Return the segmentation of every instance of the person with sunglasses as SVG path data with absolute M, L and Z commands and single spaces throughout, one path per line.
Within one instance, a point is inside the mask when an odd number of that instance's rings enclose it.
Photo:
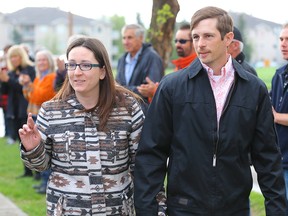
M 177 54 L 179 57 L 178 59 L 172 60 L 172 62 L 175 66 L 175 71 L 179 70 L 188 66 L 197 56 L 195 51 L 193 45 L 190 28 L 190 23 L 186 23 L 181 25 L 179 29 L 176 33 L 174 43 L 175 43 L 175 47 Z
M 190 24 L 189 23 L 185 23 L 180 26 L 176 33 L 174 42 L 176 51 L 179 58 L 171 61 L 175 66 L 174 71 L 177 71 L 188 66 L 197 56 L 193 47 L 193 45 L 190 28 Z M 145 81 L 148 82 L 137 87 L 138 91 L 143 95 L 149 98 L 150 103 L 155 93 L 159 83 L 158 82 L 154 83 L 148 76 Z
M 145 118 L 139 102 L 141 98 L 131 91 L 117 84 L 114 79 L 108 54 L 102 42 L 95 38 L 87 37 L 81 37 L 72 41 L 69 45 L 66 52 L 67 61 L 65 65 L 67 72 L 67 77 L 54 98 L 42 104 L 35 124 L 32 118 L 32 113 L 29 114 L 27 121 L 19 131 L 19 135 L 21 139 L 21 158 L 29 168 L 40 171 L 52 168 L 46 192 L 47 215 L 116 215 L 135 216 L 133 194 L 134 190 L 133 175 L 135 155 L 140 137 L 143 123 Z

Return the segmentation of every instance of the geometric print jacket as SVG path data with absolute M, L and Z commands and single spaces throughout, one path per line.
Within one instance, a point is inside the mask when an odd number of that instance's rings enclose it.
M 98 131 L 99 120 L 95 113 L 89 113 L 81 112 L 84 108 L 78 101 L 73 93 L 66 101 L 50 101 L 43 103 L 38 115 L 36 124 L 42 137 L 41 144 L 31 151 L 26 152 L 22 146 L 21 151 L 21 157 L 27 167 L 38 171 L 42 171 L 51 167 L 52 172 L 49 178 L 46 195 L 47 211 L 47 215 L 52 216 L 69 215 L 98 215 L 96 216 L 117 215 L 134 216 L 134 199 L 133 172 L 135 159 L 135 155 L 138 145 L 144 120 L 144 115 L 138 102 L 133 97 L 126 95 L 126 100 L 129 104 L 128 108 L 122 107 L 115 107 L 113 110 L 107 123 L 107 130 L 103 131 Z

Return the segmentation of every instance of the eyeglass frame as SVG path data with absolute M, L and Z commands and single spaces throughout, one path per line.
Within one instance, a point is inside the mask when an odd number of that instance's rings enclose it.
M 178 41 L 180 44 L 186 44 L 187 40 L 188 41 L 192 42 L 192 39 L 178 39 L 180 40 L 176 39 L 174 41 L 175 45 Z
M 65 63 L 65 69 L 71 71 L 76 70 L 77 66 L 79 67 L 81 71 L 88 71 L 92 69 L 94 67 L 101 67 L 101 65 L 99 64 L 83 63 L 77 63 L 79 64 L 75 63 Z M 85 65 L 83 64 L 91 66 L 90 67 L 90 68 L 86 70 L 87 69 L 83 70 L 81 66 L 81 65 Z M 68 69 L 68 68 L 70 64 L 76 65 L 75 66 L 75 68 L 73 69 Z

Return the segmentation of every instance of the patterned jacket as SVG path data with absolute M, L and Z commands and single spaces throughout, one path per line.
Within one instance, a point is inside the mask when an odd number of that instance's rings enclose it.
M 99 120 L 95 113 L 89 113 L 81 112 L 84 108 L 78 101 L 74 94 L 66 101 L 50 101 L 43 103 L 42 107 L 37 118 L 37 124 L 42 137 L 42 141 L 38 147 L 31 151 L 27 152 L 22 148 L 21 155 L 24 162 L 29 168 L 39 171 L 45 170 L 51 166 L 52 170 L 47 187 L 47 215 L 134 215 L 133 194 L 134 188 L 132 178 L 135 158 L 135 154 L 140 136 L 144 119 L 144 115 L 138 102 L 129 96 L 126 99 L 130 105 L 128 109 L 124 107 L 115 107 L 110 116 L 107 126 L 107 131 L 98 131 Z

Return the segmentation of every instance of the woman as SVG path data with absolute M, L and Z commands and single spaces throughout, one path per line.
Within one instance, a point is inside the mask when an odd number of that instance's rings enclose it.
M 10 47 L 7 53 L 7 61 L 8 73 L 0 73 L 0 79 L 2 83 L 1 89 L 3 94 L 8 94 L 8 99 L 6 115 L 7 121 L 7 126 L 9 127 L 10 135 L 15 143 L 18 138 L 18 131 L 27 120 L 27 110 L 28 102 L 25 98 L 22 92 L 22 86 L 19 82 L 19 78 L 21 74 L 25 74 L 30 77 L 31 80 L 34 80 L 35 76 L 35 71 L 33 63 L 29 59 L 29 57 L 27 53 L 21 45 L 14 45 Z M 25 166 L 24 174 L 18 177 L 26 177 L 33 176 L 32 171 Z
M 49 100 L 55 96 L 56 92 L 54 89 L 54 84 L 56 76 L 55 69 L 55 65 L 52 53 L 48 50 L 41 50 L 36 53 L 35 60 L 36 77 L 33 82 L 28 75 L 24 74 L 20 74 L 19 81 L 22 86 L 23 84 L 23 91 L 24 97 L 28 100 L 28 104 L 27 113 L 32 113 L 32 117 L 36 122 L 37 115 L 41 107 L 42 103 Z M 51 172 L 49 168 L 48 170 L 42 171 L 40 176 L 38 172 L 38 178 L 39 180 L 41 175 L 41 181 L 40 185 L 36 185 L 32 186 L 37 190 L 37 193 L 44 194 L 46 193 L 47 184 L 49 176 Z
M 33 169 L 40 171 L 47 169 L 51 166 L 52 172 L 49 179 L 47 190 L 47 215 L 134 215 L 133 194 L 134 187 L 132 179 L 135 155 L 143 124 L 144 116 L 138 101 L 138 96 L 115 83 L 107 52 L 100 40 L 85 37 L 74 40 L 68 47 L 66 54 L 68 61 L 65 65 L 67 70 L 67 76 L 61 88 L 53 100 L 43 103 L 35 125 L 30 113 L 27 122 L 19 131 L 22 145 L 22 158 L 26 165 Z
M 42 50 L 37 52 L 35 58 L 35 63 L 36 77 L 33 82 L 27 74 L 21 74 L 19 78 L 19 82 L 23 87 L 23 93 L 24 97 L 28 100 L 28 104 L 27 113 L 32 113 L 33 118 L 35 119 L 43 102 L 48 101 L 56 95 L 56 91 L 54 89 L 54 83 L 56 76 L 55 69 L 55 65 L 54 61 L 53 56 L 50 51 L 46 50 Z

